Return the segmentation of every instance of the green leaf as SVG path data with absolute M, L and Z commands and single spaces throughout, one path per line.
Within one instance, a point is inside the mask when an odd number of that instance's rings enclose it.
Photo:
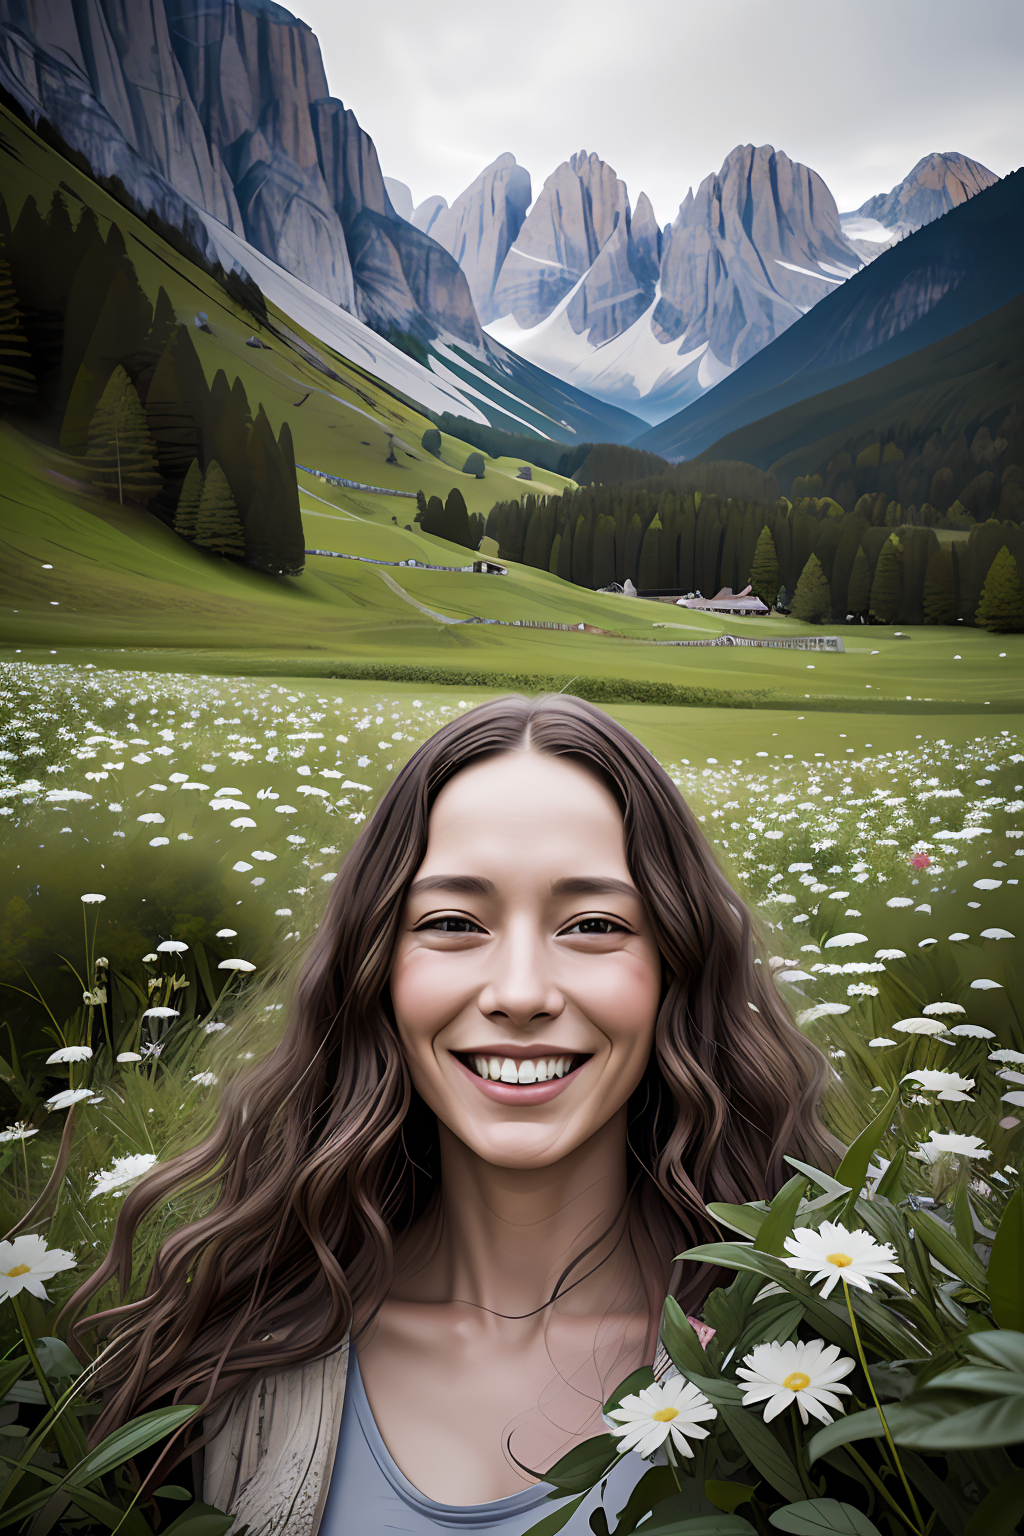
M 994 1318 L 1001 1328 L 1024 1331 L 1024 1226 L 1024 1191 L 1018 1189 L 1006 1206 L 992 1247 L 988 1272 L 988 1293 Z
M 801 1500 L 805 1494 L 791 1459 L 756 1409 L 751 1411 L 735 1406 L 723 1405 L 718 1409 L 721 1419 L 757 1472 L 788 1501 Z
M 632 1373 L 620 1383 L 612 1395 L 603 1406 L 603 1412 L 607 1414 L 619 1407 L 623 1398 L 629 1395 L 639 1393 L 640 1390 L 653 1384 L 655 1377 L 650 1367 L 642 1367 Z
M 29 1356 L 25 1355 L 0 1363 L 0 1403 L 6 1398 L 14 1386 L 31 1366 Z
M 185 1499 L 189 1499 L 193 1496 L 187 1489 L 179 1485 L 167 1484 L 155 1490 L 155 1496 L 168 1498 L 176 1501 Z
M 990 1491 L 975 1512 L 964 1532 L 964 1536 L 1015 1536 L 1024 1518 L 1024 1469 L 1018 1469 L 996 1488 Z
M 585 1499 L 589 1488 L 563 1507 L 548 1514 L 525 1532 L 523 1536 L 555 1536 L 562 1530 Z M 169 1530 L 166 1536 L 172 1536 Z
M 892 1123 L 892 1118 L 900 1099 L 900 1087 L 898 1083 L 877 1115 L 858 1136 L 846 1153 L 836 1173 L 836 1181 L 848 1185 L 851 1191 L 845 1214 L 849 1217 L 853 1215 L 855 1203 L 864 1185 L 870 1160 Z
M 861 1439 L 882 1437 L 884 1433 L 877 1411 L 873 1408 L 842 1416 L 815 1433 L 806 1446 L 809 1464 L 840 1447 Z M 891 1410 L 888 1406 L 885 1411 L 888 1420 Z
M 928 1379 L 927 1390 L 952 1390 L 996 1396 L 1024 1395 L 1024 1374 L 991 1366 L 955 1367 Z
M 741 1504 L 753 1500 L 759 1484 L 747 1485 L 735 1482 L 712 1479 L 705 1479 L 705 1493 L 710 1502 L 724 1512 L 732 1514 Z
M 707 1356 L 689 1319 L 672 1296 L 668 1296 L 664 1303 L 661 1324 L 661 1339 L 678 1370 L 688 1377 L 695 1373 L 704 1377 L 717 1377 L 719 1373 Z
M 677 1487 L 672 1469 L 667 1466 L 657 1466 L 642 1475 L 630 1494 L 626 1504 L 617 1516 L 615 1536 L 632 1536 L 640 1520 L 661 1502 L 674 1494 Z
M 755 1250 L 781 1256 L 785 1253 L 784 1240 L 792 1233 L 801 1199 L 808 1183 L 806 1176 L 796 1175 L 779 1191 L 772 1201 L 768 1217 L 762 1225 L 754 1241 Z
M 77 1378 L 82 1372 L 84 1368 L 64 1341 L 54 1336 L 43 1336 L 37 1340 L 37 1352 L 44 1370 L 48 1378 L 70 1377 Z
M 516 1462 L 532 1475 L 553 1485 L 556 1490 L 550 1497 L 587 1492 L 597 1483 L 620 1457 L 619 1440 L 609 1432 L 589 1439 L 571 1450 L 546 1472 L 540 1472 Z
M 722 1224 L 750 1237 L 756 1237 L 761 1227 L 767 1218 L 767 1211 L 755 1209 L 751 1204 L 738 1205 L 716 1202 L 707 1204 L 707 1209 L 714 1219 Z
M 828 1533 L 837 1533 L 841 1536 L 880 1536 L 878 1529 L 869 1519 L 853 1506 L 828 1498 L 800 1502 L 774 1512 L 769 1518 L 770 1524 L 778 1529 L 801 1536 L 824 1536 Z
M 875 1192 L 875 1199 L 881 1198 L 890 1199 L 902 1193 L 902 1176 L 905 1168 L 907 1155 L 905 1147 L 900 1145 L 879 1183 Z
M 975 1228 L 968 1191 L 968 1182 L 970 1175 L 970 1160 L 964 1157 L 961 1161 L 960 1173 L 954 1198 L 953 1213 L 953 1226 L 958 1240 L 965 1249 L 973 1251 L 975 1239 Z
M 69 1471 L 64 1483 L 75 1490 L 76 1498 L 80 1488 L 107 1473 L 170 1434 L 194 1417 L 198 1411 L 198 1405 L 183 1404 L 149 1411 L 112 1431 L 85 1457 Z
M 982 1449 L 1016 1444 L 1024 1440 L 1024 1394 L 998 1398 L 960 1411 L 950 1411 L 950 1405 L 942 1394 L 934 1401 L 914 1403 L 912 1399 L 884 1411 L 894 1442 L 925 1452 Z
M 745 1330 L 735 1346 L 737 1362 L 742 1363 L 743 1358 L 758 1344 L 765 1342 L 782 1342 L 788 1338 L 804 1316 L 804 1306 L 789 1295 L 767 1299 L 757 1307 Z
M 784 1160 L 799 1171 L 804 1174 L 824 1190 L 828 1199 L 833 1199 L 851 1193 L 849 1185 L 789 1155 L 784 1155 Z
M 974 1253 L 965 1249 L 949 1230 L 923 1210 L 915 1209 L 912 1218 L 915 1233 L 933 1257 L 942 1265 L 984 1295 L 988 1294 L 989 1276 Z M 1018 1270 L 1018 1285 L 1021 1272 Z
M 1024 1372 L 1024 1333 L 1010 1330 L 991 1330 L 972 1334 L 965 1345 L 965 1352 L 971 1355 L 980 1356 L 994 1364 L 1020 1372 Z
M 181 1514 L 163 1531 L 163 1536 L 223 1536 L 233 1525 L 235 1519 L 233 1515 L 226 1514 L 198 1500 Z

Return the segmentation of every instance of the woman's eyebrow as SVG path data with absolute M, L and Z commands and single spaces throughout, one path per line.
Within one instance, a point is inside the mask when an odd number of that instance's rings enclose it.
M 565 877 L 551 882 L 551 895 L 556 896 L 576 896 L 606 894 L 618 894 L 639 899 L 639 893 L 633 885 L 613 877 L 578 877 Z M 423 877 L 412 884 L 409 891 L 410 897 L 434 890 L 456 891 L 465 894 L 492 896 L 497 893 L 493 882 L 482 876 L 453 874 Z

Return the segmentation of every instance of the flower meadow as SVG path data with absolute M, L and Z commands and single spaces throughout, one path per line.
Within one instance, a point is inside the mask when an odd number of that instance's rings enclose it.
M 713 1206 L 723 1239 L 690 1255 L 717 1264 L 725 1281 L 695 1320 L 666 1303 L 658 1372 L 636 1372 L 605 1404 L 608 1431 L 543 1474 L 556 1488 L 538 1536 L 553 1536 L 623 1453 L 651 1461 L 626 1510 L 596 1510 L 597 1535 L 795 1531 L 1009 1536 L 1024 1513 L 1024 1205 L 1019 1191 L 1024 1112 L 1022 925 L 1024 758 L 1015 734 L 915 736 L 908 721 L 905 746 L 883 751 L 839 734 L 839 750 L 795 752 L 782 724 L 741 758 L 687 755 L 660 755 L 737 887 L 760 914 L 765 966 L 834 1069 L 827 1116 L 848 1153 L 834 1174 L 793 1163 L 793 1178 L 770 1205 Z M 184 1424 L 188 1406 L 142 1416 L 87 1455 L 88 1372 L 53 1328 L 64 1301 L 107 1251 L 122 1196 L 152 1168 L 198 1141 L 212 1126 L 219 1083 L 271 1048 L 282 1026 L 288 980 L 352 839 L 407 756 L 427 736 L 474 701 L 445 690 L 317 680 L 218 678 L 14 662 L 0 667 L 0 829 L 4 851 L 0 956 L 0 1527 L 214 1536 L 229 1522 L 171 1484 L 141 1505 L 135 1456 Z M 128 1301 L 143 1295 L 151 1261 L 167 1234 L 200 1213 L 182 1196 L 142 1224 Z

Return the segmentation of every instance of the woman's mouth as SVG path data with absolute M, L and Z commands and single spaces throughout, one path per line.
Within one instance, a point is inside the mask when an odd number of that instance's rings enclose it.
M 526 1106 L 545 1102 L 560 1093 L 574 1079 L 575 1075 L 592 1057 L 589 1053 L 548 1054 L 519 1059 L 504 1055 L 469 1051 L 452 1053 L 458 1064 L 488 1097 L 505 1104 L 517 1103 Z
M 568 1054 L 525 1059 L 517 1061 L 507 1056 L 457 1053 L 460 1060 L 482 1079 L 514 1085 L 530 1085 L 558 1078 L 563 1078 L 589 1058 L 582 1054 Z

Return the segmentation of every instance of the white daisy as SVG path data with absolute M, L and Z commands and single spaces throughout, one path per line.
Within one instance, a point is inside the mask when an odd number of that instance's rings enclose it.
M 237 937 L 237 932 L 228 928 L 223 928 L 217 931 L 216 937 L 221 938 Z
M 48 1298 L 44 1283 L 61 1271 L 75 1267 L 77 1260 L 72 1252 L 57 1248 L 49 1249 L 44 1239 L 39 1234 L 26 1233 L 18 1236 L 12 1241 L 0 1241 L 0 1300 L 19 1294 L 23 1289 L 45 1302 Z
M 954 1154 L 971 1158 L 983 1159 L 991 1156 L 991 1151 L 983 1147 L 980 1137 L 949 1132 L 945 1133 L 932 1130 L 929 1134 L 929 1141 L 920 1144 L 918 1149 L 910 1155 L 916 1159 L 928 1164 L 934 1163 L 943 1155 Z
M 184 941 L 168 940 L 158 944 L 157 949 L 157 953 L 178 953 L 187 951 L 189 947 Z
M 896 1045 L 898 1042 L 888 1037 L 880 1036 L 871 1039 L 868 1043 L 869 1047 L 878 1048 Z
M 868 942 L 867 936 L 856 932 L 845 932 L 831 937 L 825 941 L 824 948 L 840 948 L 851 947 Z
M 93 1090 L 88 1088 L 77 1088 L 64 1090 L 45 1100 L 45 1107 L 49 1110 L 56 1110 L 65 1109 L 76 1103 L 87 1099 L 94 1100 Z
M 616 1422 L 610 1425 L 612 1434 L 619 1437 L 619 1452 L 635 1450 L 641 1457 L 650 1457 L 667 1440 L 672 1449 L 683 1456 L 691 1457 L 693 1452 L 687 1438 L 701 1439 L 710 1433 L 701 1423 L 716 1418 L 718 1413 L 705 1395 L 682 1375 L 678 1374 L 665 1381 L 655 1383 L 623 1398 L 620 1406 L 605 1417 Z
M 148 1009 L 142 1015 L 142 1019 L 151 1018 L 164 1019 L 175 1018 L 179 1016 L 179 1010 L 163 1006 L 159 1006 Z
M 851 1389 L 840 1380 L 856 1366 L 854 1359 L 840 1355 L 840 1346 L 818 1339 L 807 1342 L 766 1343 L 756 1346 L 736 1372 L 748 1383 L 742 1388 L 744 1407 L 765 1402 L 764 1419 L 767 1423 L 795 1401 L 804 1425 L 808 1424 L 808 1412 L 827 1425 L 834 1419 L 828 1408 L 843 1412 L 843 1407 L 835 1393 L 849 1394 Z
M 158 1160 L 155 1154 L 141 1153 L 143 1154 L 130 1154 L 114 1158 L 112 1169 L 93 1175 L 93 1187 L 88 1198 L 92 1199 L 98 1195 L 118 1189 L 146 1172 L 156 1164 Z
M 977 1025 L 965 1023 L 953 1026 L 949 1031 L 950 1035 L 960 1037 L 967 1037 L 979 1039 L 990 1039 L 995 1038 L 994 1032 Z
M 131 1051 L 125 1051 L 117 1054 L 116 1061 L 120 1063 L 141 1061 L 143 1058 L 139 1053 Z
M 936 1017 L 948 1014 L 965 1014 L 966 1010 L 962 1005 L 948 1001 L 939 1001 L 925 1005 L 922 1011 L 922 1015 L 930 1017 Z
M 91 1058 L 93 1054 L 92 1048 L 84 1045 L 77 1046 L 66 1046 L 55 1051 L 46 1059 L 46 1064 L 62 1064 L 80 1062 Z
M 81 896 L 81 902 L 88 904 L 95 904 L 105 902 L 106 896 L 98 893 L 86 893 Z
M 882 961 L 891 960 L 896 960 L 906 958 L 905 952 L 899 949 L 890 948 L 876 950 L 875 954 L 875 958 Z
M 17 1121 L 0 1133 L 0 1143 L 23 1139 L 38 1133 L 38 1127 L 30 1127 L 25 1121 Z
M 219 963 L 218 968 L 222 969 L 245 972 L 253 972 L 256 968 L 254 964 L 243 959 L 235 958 L 230 958 Z
M 848 1229 L 841 1224 L 825 1221 L 818 1230 L 805 1227 L 795 1229 L 793 1235 L 785 1239 L 785 1247 L 789 1255 L 784 1261 L 789 1267 L 812 1272 L 808 1283 L 815 1285 L 823 1282 L 821 1295 L 827 1299 L 839 1279 L 870 1292 L 872 1280 L 889 1280 L 890 1272 L 900 1270 L 895 1252 L 889 1244 L 878 1244 L 865 1229 Z
M 965 1078 L 956 1073 L 932 1069 L 916 1069 L 905 1075 L 903 1081 L 915 1080 L 925 1092 L 935 1092 L 939 1099 L 960 1102 L 974 1102 L 967 1090 L 975 1085 L 975 1078 Z
M 925 1035 L 939 1035 L 946 1032 L 947 1026 L 938 1019 L 917 1016 L 904 1019 L 891 1026 L 894 1030 L 906 1033 Z
M 988 1060 L 1003 1063 L 1024 1064 L 1024 1053 L 1010 1049 L 1000 1049 L 989 1053 Z

